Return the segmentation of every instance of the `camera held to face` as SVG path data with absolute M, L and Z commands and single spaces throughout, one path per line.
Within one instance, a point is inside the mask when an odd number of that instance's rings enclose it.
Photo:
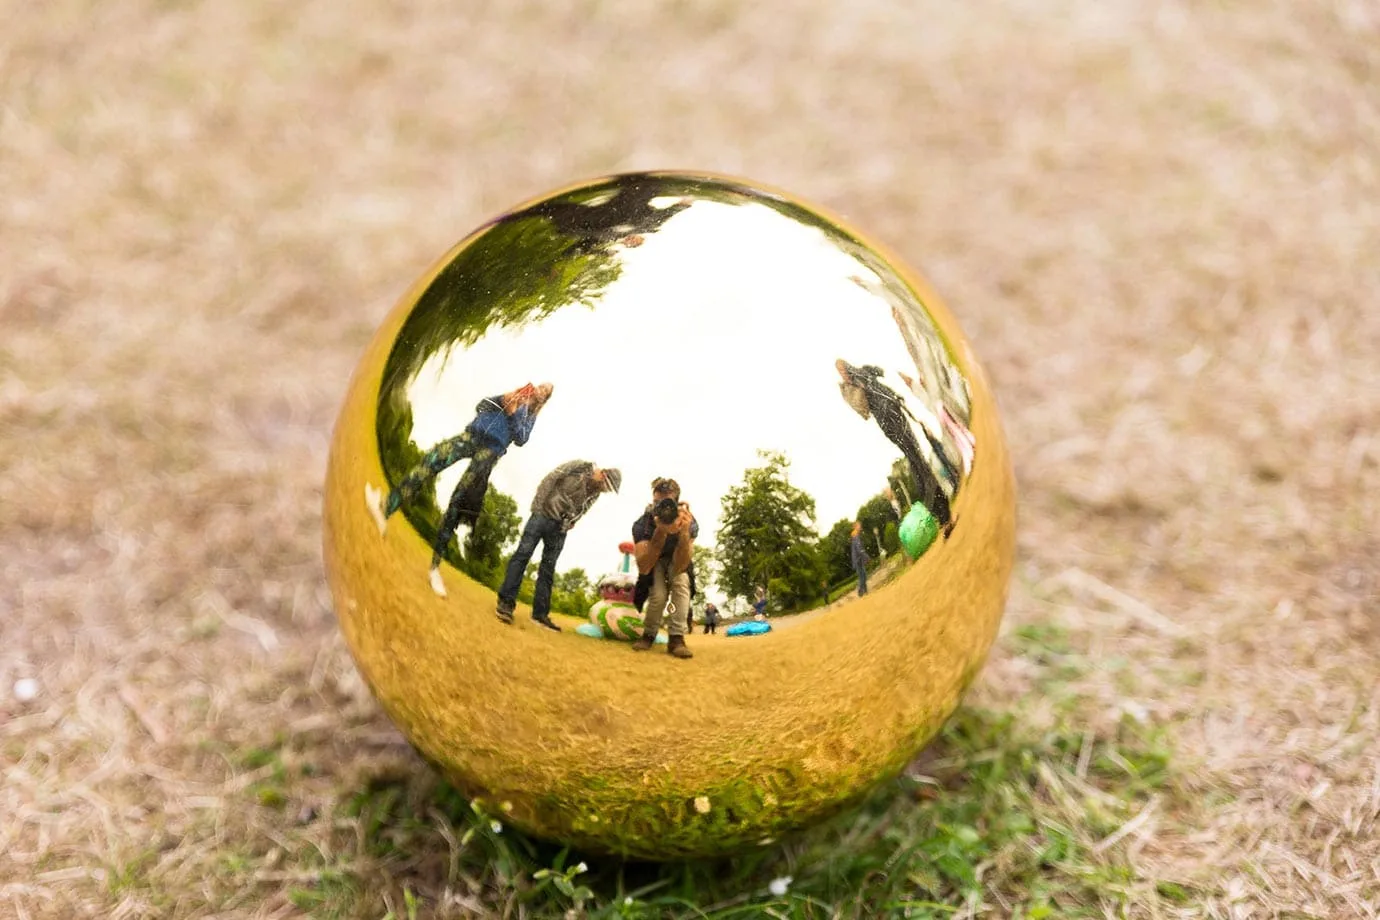
M 666 497 L 657 501 L 653 508 L 653 516 L 660 523 L 668 526 L 675 523 L 679 515 L 679 504 L 674 498 Z

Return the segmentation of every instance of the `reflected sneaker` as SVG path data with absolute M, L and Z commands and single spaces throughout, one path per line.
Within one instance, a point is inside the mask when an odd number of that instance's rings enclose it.
M 431 588 L 438 597 L 446 597 L 446 590 L 438 567 L 430 570 L 429 580 Z
M 551 621 L 549 617 L 540 618 L 534 616 L 532 621 L 550 630 L 559 632 L 562 631 L 560 626 Z
M 381 536 L 386 532 L 387 524 L 387 518 L 384 512 L 383 503 L 384 499 L 382 490 L 372 484 L 366 483 L 364 487 L 366 505 L 371 516 L 374 520 Z

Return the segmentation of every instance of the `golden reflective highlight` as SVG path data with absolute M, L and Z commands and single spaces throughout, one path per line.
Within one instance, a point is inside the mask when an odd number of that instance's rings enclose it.
M 782 195 L 714 176 L 636 173 L 589 182 L 509 212 L 474 232 L 407 295 L 373 341 L 350 386 L 333 442 L 326 496 L 326 557 L 342 626 L 364 677 L 413 744 L 470 795 L 508 804 L 519 827 L 588 847 L 655 859 L 728 852 L 812 821 L 904 766 L 951 712 L 989 649 L 1002 611 L 1013 550 L 1013 483 L 1004 441 L 985 380 L 947 309 L 888 256 L 837 222 Z

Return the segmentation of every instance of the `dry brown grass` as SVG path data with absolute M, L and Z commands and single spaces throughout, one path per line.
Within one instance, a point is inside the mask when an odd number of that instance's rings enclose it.
M 982 0 L 902 12 L 903 4 L 787 5 L 514 7 L 477 16 L 454 4 L 268 6 L 61 2 L 15 10 L 0 38 L 0 655 L 0 913 L 23 917 L 204 915 L 281 916 L 299 860 L 283 856 L 289 836 L 330 851 L 349 830 L 307 820 L 366 776 L 410 761 L 359 682 L 337 636 L 318 562 L 320 488 L 330 424 L 359 351 L 400 290 L 455 239 L 498 209 L 577 177 L 633 168 L 697 167 L 758 177 L 839 211 L 917 264 L 960 316 L 1000 395 L 1022 493 L 1020 555 L 1007 624 L 1061 623 L 1079 651 L 1129 663 L 1072 682 L 1091 729 L 1128 710 L 1169 726 L 1198 803 L 1159 807 L 1123 838 L 1138 871 L 1202 886 L 1185 917 L 1375 917 L 1380 899 L 1380 536 L 1380 360 L 1380 158 L 1380 19 L 1371 4 L 1342 0 L 1211 4 Z M 247 805 L 265 770 L 244 752 L 294 734 L 293 758 L 317 767 L 285 810 Z M 977 701 L 999 709 L 1031 689 L 1028 663 L 1004 642 L 979 683 Z M 24 675 L 40 679 L 40 698 L 21 706 L 7 692 Z M 172 907 L 151 907 L 148 886 L 170 893 Z

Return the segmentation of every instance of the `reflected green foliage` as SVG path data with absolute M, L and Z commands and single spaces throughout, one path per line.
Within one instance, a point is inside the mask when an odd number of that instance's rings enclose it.
M 900 547 L 899 532 L 899 526 L 896 521 L 892 520 L 886 523 L 882 533 L 882 543 L 888 555 L 893 554 L 898 551 Z
M 862 536 L 865 550 L 874 561 L 881 559 L 883 555 L 896 552 L 899 548 L 895 528 L 891 532 L 891 544 L 887 544 L 887 523 L 898 524 L 895 512 L 884 495 L 878 493 L 859 508 L 857 519 L 862 525 L 863 531 Z
M 852 519 L 841 519 L 835 523 L 827 534 L 819 542 L 819 556 L 825 571 L 825 577 L 831 586 L 854 577 L 850 555 L 850 540 L 852 523 Z
M 418 300 L 402 327 L 384 372 L 379 410 L 398 411 L 408 385 L 428 359 L 473 345 L 492 329 L 516 327 L 544 319 L 562 307 L 578 303 L 591 308 L 622 270 L 613 253 L 601 250 L 587 252 L 574 250 L 574 239 L 555 230 L 547 220 L 537 217 L 507 219 L 477 236 L 446 265 Z M 504 389 L 504 385 L 495 381 L 495 391 Z
M 389 487 L 395 486 L 407 473 L 421 462 L 424 452 L 410 438 L 413 421 L 410 405 L 404 404 L 401 411 L 386 418 L 379 416 L 380 445 L 388 444 L 392 447 L 388 454 L 382 455 L 383 464 Z M 406 503 L 399 509 L 408 522 L 430 543 L 440 526 L 444 510 L 438 505 L 433 489 L 424 489 L 411 501 Z M 444 557 L 453 565 L 458 564 L 459 558 L 449 546 Z
M 909 468 L 904 458 L 897 458 L 893 463 L 887 481 L 888 487 L 892 489 L 896 499 L 902 509 L 908 509 L 918 497 L 912 493 L 914 486 Z
M 465 555 L 463 559 L 453 555 L 455 540 L 447 550 L 447 559 L 459 569 L 480 582 L 495 587 L 501 583 L 505 571 L 507 551 L 517 542 L 522 521 L 518 514 L 518 506 L 514 498 L 490 486 L 484 498 L 483 509 L 475 526 L 465 541 Z M 423 533 L 436 533 L 434 528 Z
M 583 568 L 575 567 L 563 573 L 557 573 L 553 582 L 552 607 L 554 611 L 580 617 L 588 615 L 590 609 L 599 598 L 596 588 Z
M 756 585 L 766 585 L 775 610 L 796 610 L 814 605 L 819 600 L 821 579 L 826 575 L 816 546 L 818 538 L 813 528 L 816 501 L 807 493 L 792 485 L 788 480 L 789 461 L 779 452 L 758 450 L 766 465 L 745 471 L 742 485 L 732 487 L 722 500 L 722 512 L 716 551 L 721 589 L 729 595 L 750 596 Z
M 708 544 L 696 544 L 693 548 L 693 564 L 696 577 L 698 592 L 702 594 L 718 583 L 718 564 L 713 550 Z

